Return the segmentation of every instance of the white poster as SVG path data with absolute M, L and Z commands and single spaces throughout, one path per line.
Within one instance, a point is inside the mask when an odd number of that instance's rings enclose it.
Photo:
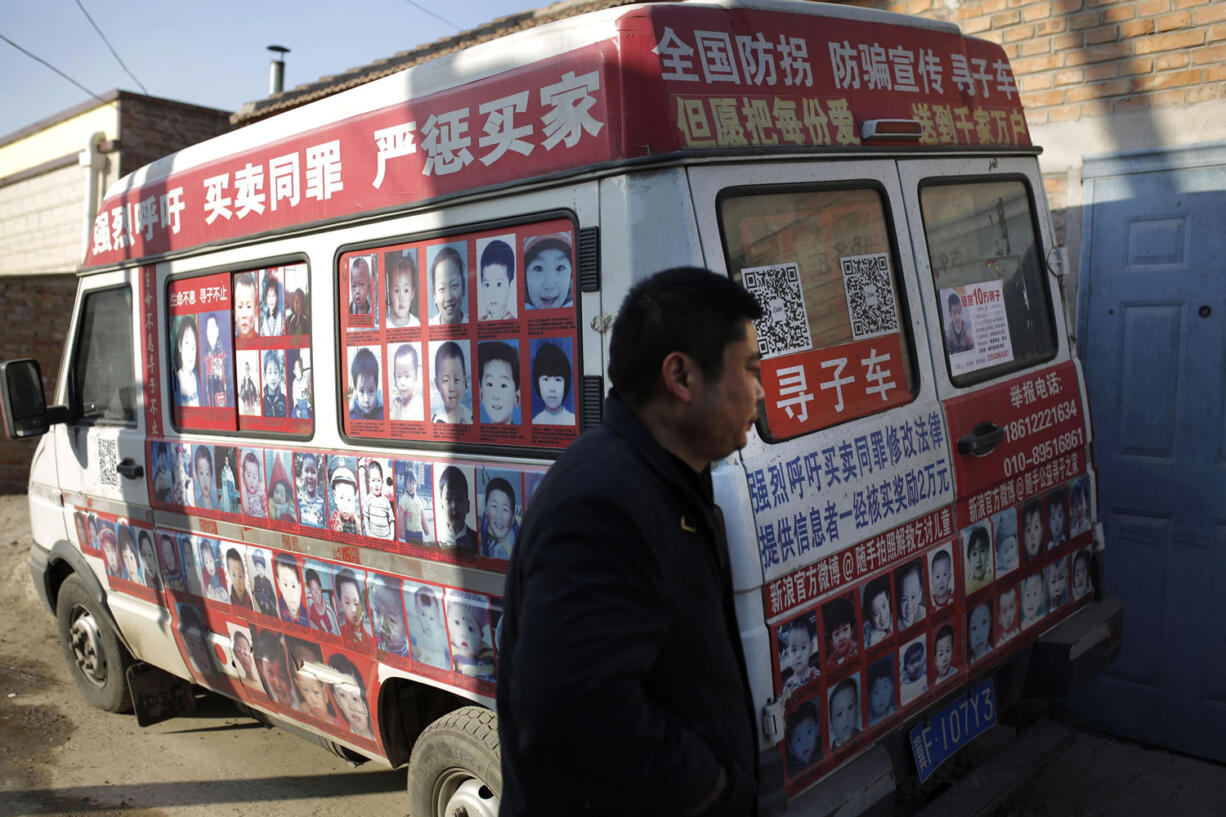
M 956 376 L 1006 363 L 1014 360 L 1001 281 L 989 281 L 940 291 L 940 300 L 944 326 L 944 339 L 952 376 Z

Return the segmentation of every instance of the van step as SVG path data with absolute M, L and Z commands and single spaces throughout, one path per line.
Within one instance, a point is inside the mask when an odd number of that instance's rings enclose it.
M 1068 725 L 1044 718 L 1030 726 L 1015 739 L 1001 748 L 996 754 L 979 765 L 912 817 L 978 817 L 996 808 L 1030 778 L 1071 745 L 1076 737 L 1075 731 Z

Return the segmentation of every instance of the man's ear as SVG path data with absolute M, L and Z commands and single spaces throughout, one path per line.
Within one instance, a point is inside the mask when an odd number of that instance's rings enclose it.
M 692 391 L 695 385 L 696 363 L 690 356 L 680 351 L 673 351 L 666 356 L 662 362 L 661 373 L 664 386 L 667 393 L 681 402 L 688 403 L 692 398 Z

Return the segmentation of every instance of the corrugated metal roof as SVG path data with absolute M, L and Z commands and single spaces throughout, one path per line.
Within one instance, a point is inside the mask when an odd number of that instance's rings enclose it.
M 324 77 L 264 99 L 244 103 L 231 117 L 231 124 L 242 126 L 397 72 L 444 55 L 516 32 L 591 11 L 632 4 L 635 0 L 564 0 L 536 10 L 524 12 L 496 19 L 479 27 L 349 70 L 341 74 Z

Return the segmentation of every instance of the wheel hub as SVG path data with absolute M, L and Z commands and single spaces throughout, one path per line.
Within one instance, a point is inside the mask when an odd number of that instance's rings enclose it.
M 439 813 L 443 817 L 497 817 L 501 803 L 484 784 L 469 773 L 457 771 L 447 777 L 440 789 L 439 803 L 441 807 Z
M 106 684 L 107 668 L 101 644 L 101 637 L 95 620 L 87 610 L 80 609 L 74 617 L 70 629 L 70 641 L 75 663 L 82 676 L 95 686 L 102 687 Z

